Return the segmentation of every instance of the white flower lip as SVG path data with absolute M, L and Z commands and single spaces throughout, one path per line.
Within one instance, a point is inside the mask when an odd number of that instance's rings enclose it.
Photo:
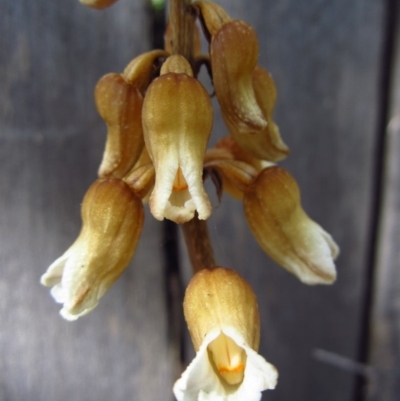
M 45 286 L 52 287 L 50 292 L 52 296 L 57 303 L 63 304 L 63 308 L 60 311 L 61 316 L 68 321 L 74 321 L 90 312 L 98 305 L 100 299 L 104 294 L 106 290 L 99 282 L 99 286 L 92 286 L 82 278 L 78 267 L 87 262 L 87 253 L 83 244 L 79 246 L 78 239 L 65 253 L 51 264 L 46 272 L 41 278 L 41 284 Z
M 150 205 L 153 216 L 158 220 L 169 219 L 179 224 L 187 222 L 193 218 L 196 210 L 200 219 L 205 220 L 211 215 L 211 204 L 203 186 L 202 171 L 197 164 L 180 156 L 179 150 L 174 149 L 170 149 L 170 154 L 165 162 L 165 165 L 156 164 L 156 183 L 150 198 Z M 178 173 L 179 169 L 181 169 L 182 174 L 187 183 L 187 189 L 178 191 L 173 189 L 175 179 Z
M 104 178 L 94 182 L 85 195 L 82 205 L 82 229 L 76 240 L 66 252 L 52 263 L 41 278 L 41 282 L 44 286 L 51 287 L 51 294 L 57 302 L 63 304 L 61 315 L 67 320 L 74 320 L 88 313 L 96 307 L 100 299 L 111 285 L 118 279 L 129 263 L 133 255 L 142 229 L 144 218 L 144 213 L 142 201 L 130 189 L 122 180 L 114 178 Z
M 227 328 L 213 330 L 207 334 L 194 359 L 183 373 L 181 377 L 175 384 L 173 390 L 178 401 L 259 401 L 261 398 L 261 392 L 268 389 L 274 389 L 276 385 L 278 374 L 276 368 L 246 344 L 240 334 L 233 327 L 225 327 Z M 243 381 L 237 385 L 229 385 L 220 378 L 216 372 L 210 361 L 207 346 L 222 333 L 231 338 L 234 342 L 245 350 L 247 358 Z

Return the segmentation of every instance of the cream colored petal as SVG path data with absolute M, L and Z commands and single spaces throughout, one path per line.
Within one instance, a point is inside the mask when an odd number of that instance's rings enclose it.
M 336 278 L 336 271 L 334 260 L 338 255 L 339 249 L 332 237 L 307 215 L 301 207 L 300 192 L 296 182 L 292 176 L 285 170 L 277 166 L 264 169 L 248 188 L 244 198 L 244 207 L 247 221 L 255 237 L 265 252 L 280 265 L 298 277 L 303 283 L 311 285 L 318 284 L 332 284 Z
M 202 166 L 203 160 L 203 157 L 194 163 L 189 154 L 183 148 L 181 152 L 180 162 L 181 170 L 184 177 L 188 185 L 188 190 L 195 206 L 200 220 L 206 220 L 211 214 L 211 204 L 209 200 L 208 196 L 204 189 L 203 184 L 203 179 L 202 177 L 203 171 L 202 167 L 200 169 L 198 165 Z
M 240 335 L 234 328 L 227 327 L 222 330 L 216 329 L 207 334 L 194 359 L 184 372 L 179 380 L 175 383 L 173 390 L 178 401 L 259 401 L 261 398 L 261 392 L 268 389 L 273 389 L 276 385 L 278 373 L 275 367 L 269 363 L 261 356 L 249 347 Z M 237 344 L 246 351 L 247 359 L 243 382 L 238 385 L 227 385 L 216 373 L 210 361 L 207 349 L 208 345 L 221 334 L 221 332 L 233 339 Z
M 173 189 L 173 184 L 179 167 L 178 160 L 178 152 L 171 146 L 162 156 L 156 159 L 155 166 L 156 174 L 155 185 L 150 197 L 149 202 L 152 214 L 158 220 L 163 220 L 165 216 L 165 212 Z
M 89 189 L 85 196 L 82 206 L 82 212 L 83 228 L 78 238 L 65 254 L 52 264 L 42 278 L 42 284 L 53 287 L 51 292 L 56 301 L 63 304 L 61 315 L 68 320 L 74 320 L 86 314 L 96 307 L 100 299 L 111 285 L 120 275 L 124 270 L 132 257 L 142 229 L 144 217 L 142 201 L 132 193 L 127 184 L 118 179 L 110 178 L 97 180 Z
M 164 213 L 165 218 L 176 222 L 179 224 L 186 222 L 192 219 L 196 210 L 196 206 L 188 190 L 183 190 L 179 191 L 172 191 L 166 206 Z
M 204 156 L 212 126 L 212 108 L 208 94 L 198 81 L 185 73 L 177 73 L 169 72 L 154 80 L 147 91 L 144 102 L 142 115 L 144 135 L 147 149 L 155 167 L 156 175 L 156 181 L 150 200 L 150 210 L 155 218 L 161 220 L 166 216 L 165 212 L 174 186 L 174 181 L 178 171 L 186 181 L 188 189 L 200 219 L 207 219 L 211 213 L 211 206 L 207 195 L 203 187 L 202 177 Z M 168 217 L 175 216 L 173 221 L 180 223 L 190 220 L 193 216 L 191 211 L 183 207 L 180 212 L 176 209 L 167 211 Z
M 178 401 L 219 400 L 224 400 L 224 388 L 218 377 L 213 369 L 208 356 L 207 348 L 210 342 L 214 340 L 219 335 L 221 331 L 217 329 L 207 335 L 203 342 L 194 359 L 183 373 L 181 377 L 175 384 L 173 388 L 174 394 Z
M 240 401 L 245 399 L 247 401 L 259 401 L 261 398 L 261 392 L 269 389 L 273 389 L 277 386 L 278 373 L 277 369 L 249 346 L 243 339 L 240 334 L 233 328 L 228 327 L 223 329 L 224 334 L 230 337 L 241 347 L 245 350 L 247 357 L 244 379 L 235 395 L 236 397 L 229 401 Z
M 336 269 L 334 261 L 339 252 L 339 248 L 330 235 L 319 225 L 313 221 L 304 213 L 301 231 L 297 236 L 301 238 L 301 242 L 295 238 L 292 239 L 294 246 L 296 246 L 296 256 L 289 253 L 284 260 L 284 265 L 291 271 L 304 283 L 309 285 L 322 284 L 330 284 L 336 280 Z M 290 233 L 286 230 L 289 238 Z
M 50 265 L 45 274 L 42 275 L 40 281 L 43 286 L 51 287 L 59 283 L 61 280 L 64 269 L 65 264 L 68 258 L 69 250 L 62 255 L 62 256 L 57 259 Z

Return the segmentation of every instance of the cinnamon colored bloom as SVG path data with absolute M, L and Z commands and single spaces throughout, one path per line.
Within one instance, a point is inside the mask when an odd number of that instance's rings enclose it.
M 259 401 L 263 390 L 275 388 L 277 380 L 277 372 L 274 366 L 269 363 L 257 353 L 260 336 L 260 327 L 258 307 L 255 295 L 249 284 L 238 274 L 232 270 L 220 267 L 199 271 L 192 279 L 186 291 L 184 302 L 184 313 L 194 347 L 196 351 L 196 356 L 176 383 L 173 390 L 178 401 Z
M 51 293 L 57 302 L 62 303 L 63 307 L 60 312 L 63 317 L 68 320 L 75 320 L 93 310 L 97 305 L 99 300 L 122 273 L 132 258 L 141 232 L 144 220 L 144 212 L 141 200 L 133 194 L 126 183 L 116 178 L 98 179 L 89 189 L 84 198 L 82 206 L 82 230 L 74 243 L 62 256 L 52 263 L 41 279 L 42 284 L 52 288 Z
M 149 200 L 150 208 L 154 217 L 159 220 L 167 218 L 178 223 L 183 223 L 192 219 L 196 210 L 200 219 L 207 219 L 211 213 L 211 206 L 203 185 L 203 161 L 213 122 L 213 115 L 211 103 L 208 94 L 198 80 L 194 78 L 190 64 L 181 56 L 170 56 L 162 67 L 161 76 L 153 81 L 149 87 L 144 100 L 142 116 L 145 143 L 149 154 L 154 164 L 156 174 L 155 179 L 155 185 Z
M 301 206 L 299 188 L 293 177 L 285 170 L 276 166 L 272 166 L 261 171 L 244 193 L 244 208 L 247 221 L 255 237 L 262 248 L 268 255 L 280 265 L 295 275 L 303 282 L 307 284 L 330 284 L 336 280 L 336 270 L 334 261 L 340 250 L 330 235 L 319 225 L 307 216 Z

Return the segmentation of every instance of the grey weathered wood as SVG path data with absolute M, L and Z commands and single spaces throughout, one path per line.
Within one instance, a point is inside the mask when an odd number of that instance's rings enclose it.
M 397 6 L 397 27 L 394 40 L 394 57 L 390 82 L 390 91 L 389 118 L 385 143 L 385 158 L 382 196 L 383 198 L 380 215 L 378 250 L 375 268 L 374 302 L 371 321 L 370 362 L 374 370 L 368 389 L 368 400 L 375 401 L 395 401 L 399 399 L 400 389 L 400 271 L 399 267 L 400 259 L 400 139 L 400 8 Z
M 358 354 L 362 305 L 370 229 L 370 214 L 372 194 L 372 174 L 375 168 L 373 153 L 377 124 L 382 35 L 385 29 L 383 15 L 385 3 L 378 0 L 368 0 L 361 2 L 312 0 L 307 2 L 289 1 L 238 1 L 219 0 L 233 18 L 244 19 L 256 29 L 260 42 L 260 64 L 270 70 L 275 79 L 278 90 L 278 102 L 275 116 L 285 142 L 290 146 L 292 154 L 282 165 L 295 176 L 301 188 L 304 208 L 312 217 L 331 233 L 341 247 L 341 255 L 337 261 L 338 281 L 331 287 L 307 287 L 270 261 L 257 245 L 245 222 L 241 203 L 225 197 L 209 221 L 218 264 L 238 270 L 250 282 L 258 296 L 262 325 L 261 353 L 279 369 L 280 377 L 277 389 L 266 394 L 263 399 L 285 401 L 289 400 L 316 401 L 352 401 L 355 375 L 317 360 L 314 356 L 318 348 L 355 360 Z M 222 136 L 227 132 L 217 116 L 215 133 Z
M 147 225 L 132 265 L 105 297 L 96 311 L 75 323 L 64 322 L 58 315 L 59 306 L 54 304 L 45 288 L 39 286 L 39 278 L 49 264 L 69 246 L 80 230 L 79 205 L 86 189 L 95 178 L 105 139 L 105 128 L 95 111 L 92 96 L 93 87 L 100 76 L 107 72 L 121 70 L 132 57 L 148 48 L 147 23 L 143 2 L 122 0 L 109 10 L 100 12 L 86 9 L 74 1 L 63 3 L 41 1 L 31 2 L 5 0 L 1 6 L 0 21 L 0 155 L 2 170 L 0 177 L 0 263 L 0 400 L 144 400 L 171 399 L 171 384 L 178 374 L 175 351 L 168 342 L 163 283 L 160 226 L 147 214 Z M 338 262 L 339 280 L 333 287 L 307 288 L 270 261 L 259 248 L 246 225 L 240 203 L 225 197 L 209 222 L 218 263 L 238 270 L 253 286 L 258 296 L 262 323 L 261 353 L 279 368 L 281 378 L 276 391 L 265 394 L 264 399 L 311 401 L 351 401 L 354 375 L 314 359 L 314 350 L 322 349 L 353 359 L 357 354 L 369 232 L 374 144 L 376 132 L 381 45 L 384 29 L 383 14 L 385 3 L 378 0 L 351 2 L 344 0 L 277 1 L 263 0 L 219 0 L 233 17 L 244 19 L 256 28 L 260 41 L 260 63 L 272 72 L 279 91 L 276 120 L 293 153 L 283 165 L 295 176 L 301 186 L 304 206 L 310 215 L 332 233 L 343 250 Z M 398 320 L 398 309 L 394 300 L 397 281 L 386 276 L 396 268 L 396 245 L 393 241 L 379 275 L 376 323 L 381 324 L 394 316 Z M 399 327 L 392 323 L 380 338 L 393 340 L 374 347 L 376 366 L 395 367 L 398 361 L 385 359 L 398 339 Z M 388 236 L 396 237 L 398 227 L 384 223 L 381 242 L 386 245 Z M 384 221 L 393 222 L 399 211 L 390 192 L 386 196 L 393 213 Z M 395 133 L 388 171 L 396 171 Z M 217 116 L 215 133 L 221 136 L 226 132 Z M 396 390 L 394 380 L 390 391 Z
M 66 322 L 57 314 L 60 308 L 51 298 L 48 290 L 39 284 L 39 279 L 49 264 L 68 248 L 80 230 L 80 203 L 87 188 L 95 179 L 105 140 L 105 126 L 95 110 L 93 96 L 94 85 L 103 74 L 112 71 L 121 71 L 131 58 L 150 48 L 145 2 L 121 1 L 109 10 L 99 12 L 85 8 L 77 1 L 54 2 L 32 1 L 2 1 L 0 17 L 0 155 L 2 170 L 0 177 L 0 267 L 0 400 L 26 401 L 83 400 L 147 400 L 172 399 L 172 384 L 177 375 L 176 357 L 167 336 L 168 326 L 165 313 L 161 226 L 148 218 L 133 263 L 91 314 L 73 323 Z

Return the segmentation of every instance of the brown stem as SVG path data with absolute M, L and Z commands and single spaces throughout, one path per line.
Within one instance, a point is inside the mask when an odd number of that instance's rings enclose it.
M 192 220 L 182 225 L 183 232 L 190 259 L 194 273 L 195 273 L 202 269 L 216 267 L 213 251 L 210 240 L 207 224 L 205 220 L 198 220 L 197 213 Z
M 171 44 L 172 54 L 178 54 L 184 56 L 193 66 L 193 47 L 195 14 L 191 6 L 191 0 L 171 0 L 169 16 L 169 31 Z M 183 232 L 190 259 L 194 273 L 202 269 L 214 267 L 216 265 L 208 231 L 207 223 L 202 220 L 198 220 L 197 213 L 192 220 L 182 225 Z
M 193 47 L 194 29 L 195 15 L 191 6 L 191 0 L 171 0 L 169 16 L 169 28 L 171 31 L 171 39 L 172 53 L 184 56 L 191 64 L 193 60 Z

